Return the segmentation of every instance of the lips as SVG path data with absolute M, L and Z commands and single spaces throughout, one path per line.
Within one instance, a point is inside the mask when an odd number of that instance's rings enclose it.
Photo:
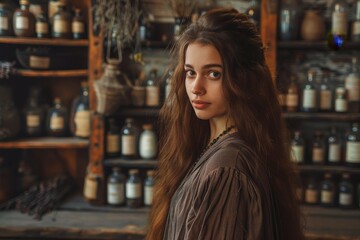
M 211 103 L 199 100 L 193 100 L 192 103 L 193 107 L 200 110 L 203 109 L 207 108 L 210 104 Z

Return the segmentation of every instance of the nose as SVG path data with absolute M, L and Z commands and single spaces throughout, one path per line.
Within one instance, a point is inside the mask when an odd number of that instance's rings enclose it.
M 204 87 L 203 80 L 202 82 L 202 78 L 203 77 L 199 76 L 194 80 L 193 85 L 191 89 L 191 92 L 196 95 L 201 95 L 205 94 L 206 91 Z

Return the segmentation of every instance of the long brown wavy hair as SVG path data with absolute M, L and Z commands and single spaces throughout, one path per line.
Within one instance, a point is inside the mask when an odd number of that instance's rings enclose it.
M 208 121 L 198 119 L 188 99 L 185 87 L 185 73 L 184 68 L 186 48 L 193 42 L 216 47 L 221 56 L 223 67 L 223 87 L 228 106 L 228 119 L 232 119 L 241 137 L 247 145 L 252 147 L 260 162 L 255 169 L 265 165 L 269 173 L 274 199 L 278 205 L 281 239 L 303 239 L 298 203 L 295 191 L 296 187 L 294 167 L 290 161 L 289 138 L 282 116 L 271 75 L 264 56 L 264 50 L 260 36 L 254 24 L 250 22 L 247 16 L 234 9 L 226 9 L 222 8 L 210 10 L 187 28 L 176 42 L 172 53 L 175 60 L 173 65 L 172 86 L 168 101 L 162 108 L 160 112 L 160 137 L 159 168 L 157 174 L 157 181 L 154 194 L 154 199 L 147 236 L 147 240 L 161 240 L 163 236 L 169 207 L 172 196 L 192 164 L 209 141 L 210 130 Z

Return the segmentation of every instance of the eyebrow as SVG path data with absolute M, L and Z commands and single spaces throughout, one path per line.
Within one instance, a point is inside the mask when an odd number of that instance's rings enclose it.
M 217 67 L 222 68 L 222 65 L 220 64 L 209 64 L 205 65 L 201 68 L 206 69 L 214 67 Z M 184 66 L 190 68 L 195 68 L 193 66 L 189 64 L 185 64 Z

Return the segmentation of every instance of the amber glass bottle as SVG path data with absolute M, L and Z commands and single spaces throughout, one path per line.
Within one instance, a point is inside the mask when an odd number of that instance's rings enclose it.
M 65 136 L 67 133 L 68 126 L 67 121 L 68 117 L 68 113 L 67 109 L 63 106 L 60 98 L 55 98 L 54 101 L 54 106 L 50 109 L 49 110 L 47 116 L 47 131 L 48 135 L 56 137 Z
M 33 37 L 35 34 L 35 18 L 33 14 L 29 11 L 29 1 L 27 0 L 20 0 L 20 8 L 15 11 L 13 17 L 14 34 L 18 37 Z
M 53 22 L 52 31 L 52 37 L 54 38 L 67 39 L 71 38 L 71 18 L 70 14 L 66 9 L 66 5 L 62 0 L 58 6 L 58 10 L 53 17 L 52 24 Z
M 85 38 L 85 22 L 80 9 L 76 8 L 75 10 L 75 14 L 72 20 L 72 35 L 73 39 L 81 39 Z
M 43 12 L 41 12 L 37 18 L 36 21 L 36 34 L 37 38 L 48 38 L 50 36 L 49 31 L 49 25 L 48 20 L 45 13 Z

